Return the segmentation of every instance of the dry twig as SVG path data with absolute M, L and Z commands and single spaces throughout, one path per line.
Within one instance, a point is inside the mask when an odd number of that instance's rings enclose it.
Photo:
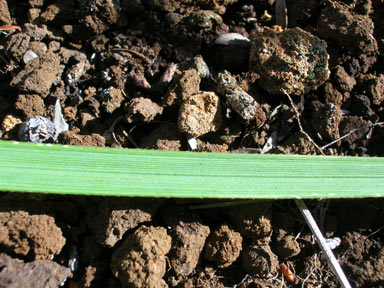
M 297 120 L 301 133 L 303 133 L 307 138 L 320 152 L 324 157 L 325 155 L 321 147 L 319 147 L 309 135 L 304 130 L 301 124 L 300 117 L 300 115 L 291 97 L 286 91 L 287 90 L 283 89 L 284 94 L 288 97 L 289 100 L 291 105 L 295 112 Z

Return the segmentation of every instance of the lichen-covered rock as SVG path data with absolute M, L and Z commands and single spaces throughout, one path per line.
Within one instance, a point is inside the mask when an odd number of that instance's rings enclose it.
M 222 73 L 218 73 L 217 82 L 219 93 L 223 95 L 227 100 L 232 109 L 241 116 L 244 120 L 251 120 L 255 118 L 258 111 L 259 104 L 255 101 L 253 97 L 243 90 L 237 82 L 234 76 L 231 75 L 227 70 Z
M 165 256 L 169 251 L 171 247 L 171 237 L 167 235 L 166 228 L 149 226 L 151 227 L 142 226 L 126 239 L 118 249 L 112 254 L 111 267 L 112 273 L 118 278 L 124 287 L 151 288 L 164 288 L 168 286 L 162 278 L 166 271 L 166 260 Z
M 26 256 L 32 259 L 51 259 L 54 254 L 59 254 L 66 241 L 62 234 L 61 229 L 56 225 L 53 217 L 46 215 L 31 215 L 24 211 L 12 211 L 8 212 L 0 212 L 0 247 L 12 253 L 22 256 Z
M 190 137 L 198 137 L 205 134 L 209 132 L 217 131 L 219 129 L 222 122 L 221 108 L 219 98 L 214 92 L 206 92 L 202 91 L 189 97 L 183 102 L 180 108 L 178 120 L 178 125 L 180 132 L 187 134 Z
M 326 50 L 327 44 L 312 34 L 297 27 L 283 31 L 280 27 L 276 26 L 273 29 L 267 28 L 261 31 L 253 31 L 251 39 L 250 62 L 250 70 L 257 72 L 260 76 L 258 83 L 263 89 L 272 94 L 281 94 L 285 91 L 290 94 L 301 95 L 318 88 L 321 85 L 329 78 L 330 72 L 328 68 L 328 60 L 329 56 Z
M 234 230 L 227 224 L 222 224 L 209 235 L 205 247 L 205 251 L 204 255 L 207 260 L 216 262 L 217 266 L 220 268 L 225 268 L 231 265 L 239 256 L 242 249 L 242 238 L 240 234 Z
M 324 8 L 323 8 L 317 24 L 317 30 L 320 36 L 331 39 L 351 53 L 359 54 L 378 53 L 378 44 L 373 36 L 374 26 L 373 22 L 368 15 L 361 15 L 353 13 L 348 6 L 339 2 L 329 0 L 325 2 Z

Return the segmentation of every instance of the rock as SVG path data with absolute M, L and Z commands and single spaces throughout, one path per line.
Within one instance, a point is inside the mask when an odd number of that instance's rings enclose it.
M 29 47 L 29 44 L 31 40 L 31 37 L 24 33 L 17 33 L 11 35 L 5 39 L 4 44 L 4 50 L 7 56 L 12 58 L 19 62 L 23 57 L 25 53 Z
M 244 270 L 248 273 L 254 276 L 261 277 L 268 277 L 268 275 L 275 274 L 278 268 L 278 257 L 271 251 L 270 246 L 266 245 L 265 246 L 251 245 L 245 250 L 242 256 L 242 265 Z
M 164 106 L 180 105 L 182 101 L 186 99 L 191 95 L 197 93 L 200 89 L 200 84 L 201 80 L 198 71 L 194 69 L 189 69 L 182 71 L 176 71 L 172 81 L 165 96 L 163 97 L 162 101 Z
M 254 119 L 258 113 L 259 104 L 255 101 L 253 97 L 243 90 L 234 77 L 227 71 L 222 72 L 224 73 L 219 73 L 217 79 L 218 90 L 227 100 L 232 109 L 238 114 L 245 120 L 248 121 Z
M 123 287 L 160 288 L 169 287 L 162 278 L 166 271 L 166 260 L 165 256 L 169 251 L 171 247 L 171 237 L 167 235 L 165 228 L 161 227 L 146 226 L 142 226 L 126 239 L 113 253 L 111 263 L 111 270 L 115 277 L 119 279 Z
M 108 198 L 100 204 L 97 212 L 88 215 L 88 222 L 91 229 L 96 236 L 99 243 L 104 246 L 113 247 L 118 241 L 122 239 L 124 234 L 130 229 L 137 227 L 140 223 L 144 222 L 151 221 L 153 216 L 156 211 L 160 201 L 145 199 L 132 199 Z
M 101 108 L 102 111 L 112 114 L 116 109 L 120 107 L 124 99 L 124 97 L 120 89 L 117 89 L 113 87 L 109 87 L 111 88 L 104 89 L 101 95 L 100 96 L 100 100 L 102 101 Z
M 12 211 L 8 212 L 0 212 L 0 246 L 7 251 L 14 254 L 27 257 L 34 260 L 51 259 L 55 254 L 59 254 L 66 241 L 62 234 L 61 229 L 56 225 L 53 217 L 46 215 L 31 215 L 24 211 Z
M 327 0 L 323 8 L 317 24 L 317 30 L 320 36 L 331 39 L 351 53 L 358 55 L 361 54 L 378 53 L 378 46 L 374 36 L 373 38 L 374 25 L 370 17 L 366 15 L 361 15 L 353 13 L 347 5 L 335 1 Z
M 215 40 L 214 51 L 214 59 L 216 66 L 220 69 L 225 69 L 231 71 L 237 72 L 242 71 L 246 71 L 248 66 L 250 47 L 250 40 L 242 35 L 238 33 L 226 33 L 221 35 Z
M 183 14 L 190 13 L 193 11 L 199 10 L 203 7 L 208 10 L 212 10 L 216 13 L 220 14 L 224 14 L 226 10 L 226 6 L 237 2 L 239 0 L 224 0 L 220 1 L 214 0 L 194 1 L 192 2 L 188 0 L 166 0 L 168 1 L 160 0 L 149 0 L 147 4 L 151 9 L 157 9 L 168 12 L 177 12 Z
M 239 256 L 242 249 L 242 236 L 228 225 L 226 224 L 222 224 L 209 235 L 205 247 L 204 255 L 205 259 L 215 262 L 219 268 L 225 268 L 230 266 Z
M 327 44 L 315 36 L 299 28 L 294 28 L 283 30 L 276 28 L 266 28 L 261 31 L 254 30 L 252 34 L 251 40 L 250 61 L 249 66 L 251 71 L 254 71 L 260 75 L 259 84 L 263 89 L 272 94 L 283 94 L 284 89 L 288 94 L 301 95 L 316 89 L 321 85 L 329 78 L 330 72 L 328 68 L 328 60 L 329 56 L 326 50 Z
M 340 106 L 343 102 L 343 96 L 341 92 L 337 90 L 331 82 L 327 82 L 323 85 L 324 91 L 324 98 L 326 103 L 332 103 L 338 106 Z
M 148 98 L 141 97 L 137 98 L 133 98 L 125 107 L 127 113 L 124 117 L 127 122 L 130 123 L 145 122 L 149 122 L 153 120 L 156 116 L 162 113 L 163 108 Z
M 10 132 L 11 131 L 15 128 L 20 124 L 22 123 L 22 120 L 10 114 L 9 114 L 4 117 L 2 122 L 1 124 L 1 128 L 4 133 Z
M 29 118 L 21 124 L 18 133 L 18 137 L 20 141 L 39 143 L 50 142 L 55 142 L 57 138 L 57 131 L 55 127 L 53 122 L 46 118 L 38 115 Z
M 47 260 L 37 260 L 29 263 L 25 263 L 21 260 L 12 258 L 2 252 L 0 255 L 0 287 L 21 288 L 27 287 L 32 288 L 38 288 L 42 287 L 47 288 L 56 288 L 61 286 L 68 277 L 72 277 L 72 275 L 69 268 L 61 266 L 53 261 Z
M 222 122 L 221 109 L 219 97 L 213 92 L 208 92 L 200 91 L 184 100 L 180 108 L 178 120 L 178 125 L 180 132 L 188 135 L 188 137 L 195 138 L 210 132 L 216 131 L 219 129 Z
M 286 141 L 280 145 L 277 145 L 275 149 L 273 149 L 271 153 L 282 154 L 294 154 L 309 155 L 315 153 L 317 150 L 315 146 L 313 144 L 304 134 L 299 131 L 290 136 Z
M 85 53 L 80 52 L 76 50 L 66 49 L 68 48 L 61 47 L 59 53 L 60 56 L 63 63 L 68 65 L 66 70 L 65 79 L 69 84 L 76 84 L 81 77 L 87 72 L 90 67 L 90 64 Z

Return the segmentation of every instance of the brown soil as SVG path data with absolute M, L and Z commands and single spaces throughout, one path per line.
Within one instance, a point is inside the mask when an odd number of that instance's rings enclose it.
M 321 147 L 356 129 L 354 133 L 324 149 L 326 155 L 384 156 L 384 126 L 371 126 L 384 120 L 384 5 L 381 0 L 287 1 L 288 29 L 272 26 L 276 22 L 274 1 L 201 0 L 197 1 L 171 0 L 66 0 L 62 1 L 32 0 L 24 1 L 0 0 L 0 26 L 19 25 L 22 31 L 15 29 L 0 34 L 0 139 L 17 141 L 20 125 L 29 118 L 39 115 L 52 121 L 57 98 L 70 129 L 59 135 L 57 142 L 63 144 L 170 150 L 190 150 L 187 140 L 197 138 L 197 151 L 219 152 L 319 154 L 318 148 L 300 131 L 296 116 L 299 112 L 303 129 Z M 58 287 L 68 277 L 64 287 L 236 287 L 336 287 L 338 282 L 292 201 L 263 201 L 243 206 L 195 210 L 187 209 L 198 200 L 134 199 L 17 194 L 0 192 L 0 287 Z M 316 200 L 307 202 L 326 237 L 339 237 L 342 244 L 333 250 L 354 287 L 384 287 L 383 202 L 380 198 L 359 200 Z M 289 283 L 282 274 L 283 263 L 295 274 L 294 283 Z M 294 108 L 287 97 L 286 92 L 292 95 Z

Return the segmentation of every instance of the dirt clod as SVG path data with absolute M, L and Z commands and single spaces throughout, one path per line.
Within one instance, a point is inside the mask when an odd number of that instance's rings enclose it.
M 112 199 L 103 200 L 99 207 L 98 211 L 94 211 L 89 216 L 89 225 L 101 245 L 105 245 L 112 248 L 117 242 L 123 238 L 125 232 L 138 226 L 140 223 L 150 221 L 157 208 L 159 201 L 153 200 L 152 201 L 135 199 Z
M 28 256 L 29 259 L 38 260 L 47 260 L 53 258 L 51 257 L 60 252 L 66 241 L 62 234 L 61 229 L 55 224 L 55 220 L 52 216 L 42 215 L 32 215 L 24 211 L 12 211 L 10 212 L 0 212 L 0 246 L 7 251 L 22 256 Z
M 245 271 L 252 275 L 260 277 L 267 277 L 276 273 L 278 268 L 278 260 L 277 256 L 273 253 L 268 245 L 264 246 L 252 245 L 247 247 L 243 253 L 242 260 L 242 265 Z
M 124 287 L 153 288 L 164 288 L 168 286 L 162 278 L 166 271 L 166 260 L 165 256 L 169 251 L 171 247 L 171 237 L 167 235 L 166 229 L 162 227 L 142 226 L 126 239 L 115 251 L 112 256 L 111 267 L 113 273 L 120 281 Z
M 231 265 L 240 255 L 242 248 L 242 238 L 240 234 L 232 229 L 229 225 L 225 224 L 221 224 L 218 228 L 211 232 L 208 238 L 206 243 L 204 255 L 207 260 L 215 262 L 219 268 L 225 268 Z
M 126 109 L 127 113 L 125 117 L 125 119 L 128 123 L 141 122 L 149 122 L 153 120 L 156 116 L 162 113 L 163 109 L 163 108 L 149 99 L 141 97 L 139 98 L 135 98 L 130 101 L 125 109 Z

